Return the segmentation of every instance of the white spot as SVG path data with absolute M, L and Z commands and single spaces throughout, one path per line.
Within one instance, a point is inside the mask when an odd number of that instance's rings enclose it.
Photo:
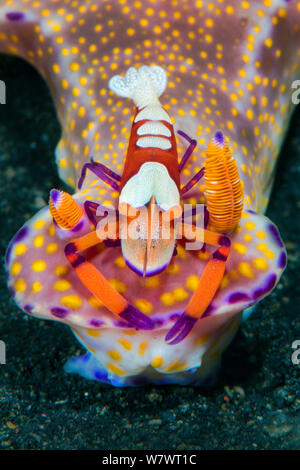
M 169 116 L 167 112 L 163 109 L 161 105 L 157 104 L 155 105 L 149 105 L 142 109 L 136 116 L 134 122 L 138 122 L 142 120 L 165 121 L 171 124 L 171 121 Z
M 167 137 L 171 137 L 171 131 L 163 124 L 159 121 L 148 121 L 138 128 L 137 133 L 137 135 L 141 136 L 142 135 L 149 135 L 147 134 L 154 135 L 162 135 Z
M 159 148 L 163 150 L 166 150 L 171 148 L 172 146 L 171 142 L 163 137 L 148 136 L 146 137 L 142 137 L 137 140 L 136 145 L 143 148 L 147 148 L 152 147 Z

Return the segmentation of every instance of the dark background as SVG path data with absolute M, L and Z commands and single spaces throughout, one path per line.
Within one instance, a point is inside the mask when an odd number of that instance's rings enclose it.
M 300 367 L 291 363 L 292 342 L 300 338 L 299 297 L 300 155 L 300 107 L 296 110 L 283 148 L 267 215 L 277 224 L 288 250 L 288 266 L 276 290 L 260 303 L 252 316 L 241 328 L 234 341 L 225 354 L 219 380 L 216 386 L 209 389 L 175 386 L 120 389 L 85 380 L 79 376 L 66 374 L 62 369 L 67 358 L 84 353 L 67 326 L 32 318 L 24 314 L 13 302 L 6 287 L 5 274 L 3 267 L 5 251 L 10 240 L 23 223 L 47 203 L 49 191 L 52 187 L 64 187 L 58 178 L 54 160 L 54 149 L 60 135 L 60 129 L 47 87 L 35 70 L 20 59 L 0 55 L 0 78 L 7 84 L 7 105 L 0 105 L 0 245 L 1 249 L 0 310 L 0 338 L 7 343 L 7 365 L 0 365 L 0 449 L 194 449 L 300 449 L 300 394 L 299 389 Z

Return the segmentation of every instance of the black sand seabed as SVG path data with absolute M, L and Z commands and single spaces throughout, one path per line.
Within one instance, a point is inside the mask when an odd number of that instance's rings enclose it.
M 0 78 L 7 84 L 7 104 L 0 106 L 0 196 L 1 224 L 0 339 L 7 343 L 7 365 L 0 365 L 0 449 L 194 449 L 300 449 L 300 394 L 299 389 L 300 365 L 292 365 L 292 342 L 300 338 L 299 296 L 300 218 L 300 107 L 296 112 L 281 155 L 275 183 L 267 215 L 277 224 L 288 249 L 288 267 L 275 291 L 260 303 L 252 317 L 244 324 L 224 356 L 222 369 L 217 385 L 210 389 L 174 386 L 162 387 L 151 386 L 133 389 L 119 389 L 84 380 L 78 376 L 66 374 L 62 369 L 67 358 L 84 353 L 67 326 L 32 318 L 22 313 L 12 300 L 6 287 L 3 259 L 8 242 L 25 221 L 47 202 L 51 187 L 63 187 L 57 176 L 53 154 L 60 132 L 53 105 L 45 83 L 31 67 L 20 60 L 1 55 L 0 60 Z

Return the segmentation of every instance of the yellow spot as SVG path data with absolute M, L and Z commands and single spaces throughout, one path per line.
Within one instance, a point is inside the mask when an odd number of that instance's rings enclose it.
M 177 256 L 181 259 L 185 259 L 187 255 L 186 252 L 182 246 L 178 245 L 177 248 Z
M 253 119 L 254 115 L 252 110 L 250 109 L 248 109 L 246 113 L 248 118 L 251 120 Z
M 257 250 L 262 251 L 264 251 L 268 249 L 268 245 L 264 243 L 259 243 L 257 246 Z
M 252 230 L 256 227 L 255 223 L 248 221 L 250 222 L 246 222 L 245 224 L 245 228 L 248 230 Z
M 163 362 L 163 358 L 160 356 L 156 356 L 152 361 L 152 363 L 151 363 L 154 368 L 158 368 L 162 366 Z
M 23 255 L 27 250 L 27 246 L 23 243 L 19 243 L 21 244 L 16 245 L 14 251 L 16 255 Z
M 45 270 L 46 268 L 46 262 L 43 260 L 37 260 L 32 263 L 32 270 L 36 272 L 41 272 Z
M 230 281 L 228 276 L 229 275 L 225 274 L 220 284 L 220 289 L 222 289 L 226 288 L 229 284 Z
M 54 283 L 53 288 L 59 291 L 63 291 L 67 290 L 71 287 L 71 283 L 69 281 L 65 280 L 59 280 Z
M 41 291 L 43 286 L 42 285 L 39 281 L 35 281 L 32 285 L 32 290 L 33 292 L 37 292 Z
M 199 346 L 203 344 L 209 340 L 211 336 L 210 334 L 206 334 L 201 336 L 196 339 L 194 344 L 197 346 Z
M 80 67 L 78 63 L 74 62 L 73 62 L 69 65 L 69 69 L 72 71 L 78 71 Z
M 82 106 L 80 108 L 79 106 L 78 112 L 78 116 L 80 117 L 84 117 L 86 113 L 86 109 Z
M 55 229 L 54 225 L 51 225 L 49 228 L 48 232 L 49 236 L 54 236 L 56 232 Z
M 265 45 L 269 48 L 271 48 L 273 44 L 273 42 L 272 38 L 267 38 L 265 41 Z
M 81 307 L 82 305 L 82 301 L 80 297 L 76 295 L 68 295 L 70 296 L 65 296 L 61 298 L 61 303 L 65 306 L 71 309 L 77 309 Z
M 239 253 L 240 254 L 245 254 L 247 252 L 247 248 L 244 244 L 236 242 L 234 243 L 233 244 L 233 249 Z
M 187 296 L 188 298 L 188 293 L 182 287 L 178 287 L 173 290 L 174 300 L 180 302 L 186 300 Z
M 135 303 L 136 307 L 143 313 L 146 314 L 150 314 L 153 309 L 153 306 L 151 302 L 150 302 L 145 299 L 137 299 Z
M 26 283 L 23 278 L 19 278 L 14 285 L 14 289 L 18 292 L 24 292 L 26 288 Z
M 208 260 L 210 257 L 210 253 L 207 251 L 204 252 L 200 251 L 198 253 L 198 258 L 204 260 Z
M 259 269 L 260 270 L 264 270 L 268 269 L 268 262 L 263 258 L 257 258 L 252 261 L 252 262 L 255 268 Z
M 17 276 L 20 272 L 22 268 L 22 266 L 19 262 L 15 262 L 11 265 L 10 272 L 12 276 Z
M 186 368 L 186 364 L 181 362 L 177 360 L 176 360 L 172 363 L 171 363 L 165 371 L 166 372 L 171 372 L 178 371 L 182 370 Z
M 126 287 L 125 283 L 117 279 L 110 279 L 109 282 L 113 288 L 117 290 L 120 293 L 124 293 L 126 291 Z
M 127 351 L 131 350 L 132 346 L 131 342 L 129 340 L 123 339 L 119 339 L 118 341 L 124 349 L 129 350 Z
M 252 239 L 252 235 L 247 233 L 247 234 L 244 235 L 244 239 L 246 242 L 250 242 Z
M 54 73 L 56 74 L 60 73 L 60 68 L 58 64 L 53 64 L 52 68 Z
M 272 250 L 268 250 L 264 252 L 264 255 L 269 259 L 274 259 L 274 255 L 275 256 L 273 251 Z
M 195 291 L 197 288 L 199 281 L 199 277 L 195 275 L 192 275 L 188 277 L 185 284 L 187 288 L 193 291 Z
M 117 361 L 121 361 L 122 359 L 122 357 L 118 351 L 114 350 L 109 350 L 111 351 L 107 351 L 109 352 L 107 353 L 109 357 L 113 360 Z
M 69 269 L 70 268 L 66 265 L 59 265 L 55 267 L 54 271 L 57 276 L 62 276 L 66 275 Z
M 124 258 L 121 256 L 117 257 L 114 261 L 114 263 L 117 267 L 121 268 L 125 268 L 126 264 Z
M 109 363 L 109 361 L 106 365 L 107 368 L 115 374 L 118 375 L 124 375 L 124 370 L 112 363 Z
M 87 329 L 85 330 L 88 335 L 92 337 L 96 337 L 97 338 L 101 336 L 100 332 L 98 331 L 100 330 L 94 329 Z
M 88 300 L 89 304 L 94 308 L 102 308 L 104 306 L 102 302 L 93 296 L 91 296 Z
M 146 349 L 148 345 L 147 341 L 142 341 L 140 344 L 138 353 L 140 354 L 138 355 L 144 355 Z
M 234 14 L 234 9 L 233 7 L 229 5 L 229 6 L 226 7 L 226 13 L 232 15 L 230 14 Z
M 37 220 L 34 224 L 34 228 L 37 229 L 42 229 L 44 227 L 45 223 L 45 221 L 41 219 L 39 220 Z
M 266 237 L 266 235 L 264 231 L 259 230 L 259 231 L 256 232 L 256 236 L 260 239 L 265 239 Z
M 62 88 L 64 89 L 68 89 L 69 85 L 67 80 L 66 79 L 62 79 L 61 84 Z
M 127 31 L 126 31 L 129 36 L 133 36 L 135 33 L 135 32 L 134 28 L 128 28 Z
M 180 271 L 180 267 L 175 263 L 171 263 L 171 265 L 170 263 L 166 269 L 166 272 L 169 274 L 176 274 Z
M 172 294 L 167 292 L 162 295 L 161 295 L 160 299 L 162 303 L 166 306 L 172 306 L 174 303 L 174 298 Z
M 44 242 L 44 237 L 41 235 L 39 235 L 34 238 L 34 246 L 38 248 L 42 246 L 43 246 Z
M 50 254 L 51 254 L 57 251 L 58 249 L 58 244 L 53 242 L 53 243 L 48 244 L 46 248 L 46 252 Z
M 241 262 L 238 267 L 239 272 L 244 276 L 248 278 L 253 278 L 254 276 L 253 270 L 249 263 L 245 262 Z
M 145 282 L 145 286 L 149 288 L 154 288 L 159 286 L 160 284 L 159 276 L 154 276 L 152 277 L 146 278 L 144 282 Z

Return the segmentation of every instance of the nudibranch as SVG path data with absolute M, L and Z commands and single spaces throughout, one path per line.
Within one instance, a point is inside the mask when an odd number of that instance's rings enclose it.
M 49 85 L 62 127 L 62 137 L 55 150 L 60 177 L 77 192 L 71 194 L 55 189 L 51 190 L 49 206 L 41 210 L 22 227 L 10 243 L 6 258 L 9 289 L 20 308 L 31 315 L 68 324 L 77 338 L 88 351 L 86 355 L 69 360 L 65 369 L 88 378 L 118 386 L 138 385 L 149 382 L 155 383 L 202 384 L 210 383 L 219 364 L 222 353 L 235 334 L 245 310 L 253 306 L 274 288 L 286 264 L 286 252 L 277 228 L 263 213 L 268 203 L 277 156 L 293 109 L 289 88 L 299 72 L 300 48 L 300 2 L 291 0 L 232 1 L 148 0 L 143 1 L 109 0 L 64 1 L 54 0 L 5 0 L 0 8 L 0 51 L 22 56 L 35 66 Z M 186 249 L 186 242 L 192 235 L 201 242 L 197 249 Z M 163 237 L 164 219 L 169 221 L 169 237 Z M 199 215 L 194 208 L 203 206 L 202 223 L 197 223 Z M 135 236 L 122 236 L 132 223 Z

